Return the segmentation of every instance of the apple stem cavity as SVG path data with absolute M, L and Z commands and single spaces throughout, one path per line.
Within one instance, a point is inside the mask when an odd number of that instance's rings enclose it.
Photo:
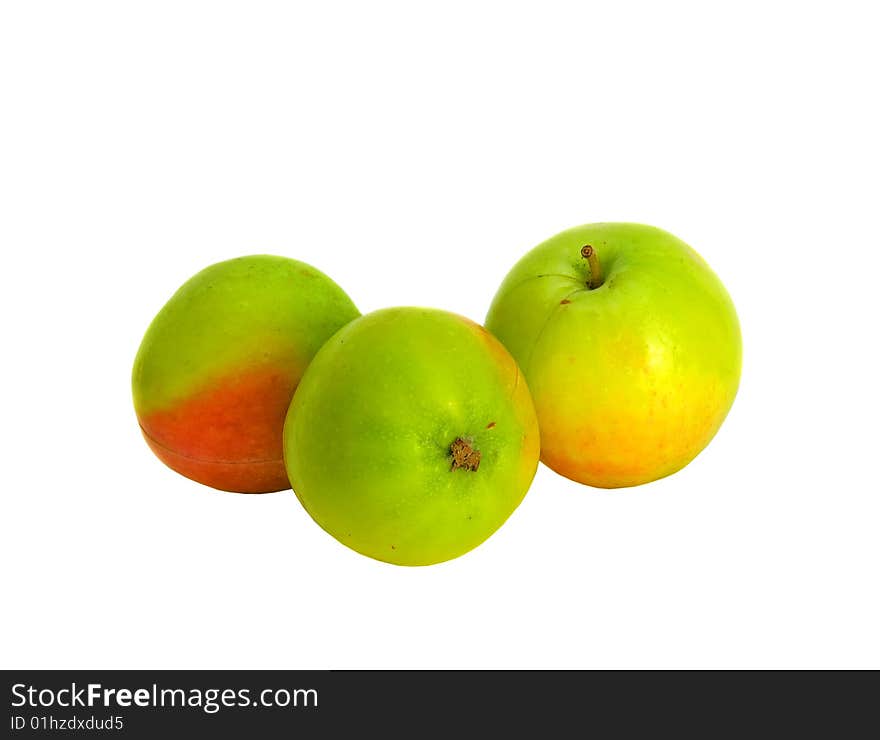
M 595 289 L 602 285 L 603 281 L 601 267 L 596 251 L 591 245 L 584 245 L 581 250 L 581 256 L 588 261 L 590 273 L 590 278 L 587 283 L 588 289 Z
M 452 465 L 451 470 L 454 471 L 460 468 L 474 472 L 478 470 L 482 456 L 480 451 L 473 447 L 473 440 L 459 437 L 450 445 L 450 451 L 452 458 Z

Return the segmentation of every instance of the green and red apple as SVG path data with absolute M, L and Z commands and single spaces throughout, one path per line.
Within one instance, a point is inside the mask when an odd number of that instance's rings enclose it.
M 741 371 L 741 335 L 735 308 L 723 284 L 697 252 L 675 236 L 654 227 L 628 223 L 599 223 L 568 229 L 537 246 L 515 265 L 503 282 L 489 310 L 485 325 L 513 354 L 528 381 L 540 424 L 543 462 L 562 475 L 588 485 L 607 488 L 639 485 L 671 474 L 688 464 L 714 437 L 735 399 Z
M 293 489 L 312 518 L 341 543 L 372 558 L 400 565 L 426 565 L 452 559 L 474 548 L 496 531 L 522 501 L 536 471 L 540 447 L 537 421 L 527 386 L 513 358 L 486 329 L 463 317 L 440 310 L 417 308 L 392 308 L 365 315 L 342 328 L 317 352 L 295 393 L 284 429 L 285 460 Z
M 293 393 L 312 357 L 333 333 L 360 314 L 347 295 L 327 276 L 305 263 L 277 256 L 259 255 L 228 260 L 208 267 L 187 281 L 163 307 L 146 332 L 135 360 L 132 381 L 134 405 L 143 435 L 155 454 L 171 468 L 192 479 L 212 487 L 235 492 L 260 493 L 290 488 L 281 453 L 283 425 Z

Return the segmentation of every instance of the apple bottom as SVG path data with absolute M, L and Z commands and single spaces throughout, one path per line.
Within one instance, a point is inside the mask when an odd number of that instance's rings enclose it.
M 291 488 L 289 482 L 283 460 L 275 460 L 248 462 L 220 462 L 186 457 L 162 446 L 154 440 L 142 429 L 145 440 L 157 457 L 170 468 L 190 479 L 216 489 L 230 492 L 259 494 L 281 491 Z
M 687 465 L 696 454 L 689 455 L 671 464 L 665 461 L 661 464 L 640 466 L 631 466 L 611 464 L 600 462 L 584 462 L 603 453 L 586 444 L 582 446 L 583 451 L 579 457 L 542 450 L 541 461 L 555 472 L 569 479 L 582 484 L 598 488 L 611 489 L 631 487 L 641 485 L 671 475 Z
M 288 368 L 266 366 L 229 371 L 223 378 L 209 383 L 205 388 L 169 406 L 138 417 L 142 432 L 153 452 L 167 465 L 188 478 L 221 490 L 244 493 L 264 493 L 288 489 L 290 485 L 283 462 L 282 441 L 283 424 L 299 375 Z
M 678 413 L 666 411 L 666 419 L 659 411 L 649 407 L 644 414 L 616 415 L 610 410 L 600 416 L 601 423 L 591 425 L 580 419 L 573 420 L 539 414 L 542 432 L 541 461 L 556 472 L 576 482 L 600 488 L 619 488 L 639 485 L 671 475 L 686 466 L 711 440 L 723 420 L 726 410 L 707 403 L 704 410 L 698 403 L 699 411 L 688 413 L 685 406 Z

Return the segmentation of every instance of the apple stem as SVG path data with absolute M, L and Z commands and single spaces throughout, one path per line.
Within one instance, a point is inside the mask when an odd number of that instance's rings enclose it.
M 603 284 L 601 266 L 594 248 L 590 245 L 584 245 L 581 250 L 581 256 L 588 261 L 590 272 L 590 278 L 587 284 L 588 288 L 593 289 L 597 288 Z

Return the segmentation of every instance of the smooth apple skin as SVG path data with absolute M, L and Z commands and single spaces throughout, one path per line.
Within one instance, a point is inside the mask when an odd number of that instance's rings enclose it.
M 571 228 L 540 244 L 520 260 L 505 278 L 489 310 L 485 325 L 511 352 L 526 376 L 535 404 L 541 431 L 543 462 L 562 475 L 587 485 L 605 488 L 635 486 L 670 475 L 691 462 L 715 435 L 735 399 L 741 371 L 742 346 L 739 322 L 729 294 L 705 261 L 683 241 L 658 228 L 632 223 L 600 223 Z M 580 250 L 591 244 L 600 262 L 605 281 L 597 288 L 589 290 L 590 269 Z
M 347 295 L 327 276 L 305 263 L 278 256 L 255 255 L 213 264 L 190 279 L 170 299 L 151 323 L 137 352 L 132 375 L 133 402 L 142 433 L 154 453 L 171 468 L 192 479 L 217 489 L 245 493 L 262 493 L 290 488 L 281 452 L 283 424 L 295 388 L 312 357 L 333 333 L 360 314 Z
M 338 541 L 369 557 L 399 565 L 428 565 L 458 557 L 480 544 L 501 526 L 524 498 L 537 468 L 540 444 L 537 421 L 527 386 L 509 352 L 482 327 L 468 319 L 441 310 L 403 307 L 380 310 L 357 319 L 336 333 L 315 356 L 295 394 L 284 429 L 285 460 L 294 491 L 312 518 Z M 482 457 L 477 470 L 453 469 L 450 447 L 457 438 L 468 439 Z

